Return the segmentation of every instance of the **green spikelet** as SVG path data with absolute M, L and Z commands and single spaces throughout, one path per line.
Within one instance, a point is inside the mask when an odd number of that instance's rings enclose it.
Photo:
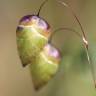
M 42 52 L 40 52 L 40 54 L 35 58 L 34 63 L 30 64 L 30 67 L 29 65 L 32 77 L 32 79 L 35 89 L 37 90 L 41 88 L 47 83 L 48 83 L 49 80 L 55 75 L 58 70 L 59 65 L 60 61 L 60 55 L 57 49 L 56 49 L 52 46 L 48 44 L 44 47 L 44 48 Z
M 17 45 L 19 53 L 21 60 L 21 61 L 23 65 L 24 66 L 28 64 L 32 61 L 33 61 L 33 60 L 37 54 L 39 54 L 41 50 L 42 50 L 45 45 L 46 44 L 47 44 L 50 33 L 50 30 L 48 26 L 47 22 L 40 18 L 40 17 L 32 15 L 27 15 L 29 16 L 24 16 L 20 21 L 19 25 L 18 25 L 16 33 L 17 37 Z

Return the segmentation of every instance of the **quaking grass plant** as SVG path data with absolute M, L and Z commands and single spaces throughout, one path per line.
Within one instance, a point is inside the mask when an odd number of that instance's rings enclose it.
M 91 60 L 89 54 L 89 47 L 87 39 L 83 28 L 77 16 L 69 5 L 64 2 L 60 1 L 56 1 L 68 9 L 72 14 L 76 20 L 81 29 L 82 35 L 73 29 L 71 28 L 65 27 L 59 28 L 52 32 L 51 29 L 50 25 L 48 24 L 46 20 L 39 16 L 41 10 L 45 4 L 48 0 L 45 0 L 41 5 L 37 14 L 35 15 L 27 15 L 21 18 L 21 19 L 18 26 L 16 31 L 17 41 L 17 45 L 18 51 L 23 67 L 29 65 L 29 68 L 32 75 L 32 78 L 34 86 L 35 89 L 38 90 L 40 89 L 49 82 L 51 78 L 55 76 L 55 75 L 58 70 L 60 62 L 62 59 L 62 52 L 51 43 L 52 39 L 57 32 L 63 30 L 67 30 L 67 31 L 75 33 L 80 39 L 81 40 L 86 52 L 86 57 L 87 55 L 88 62 L 90 65 L 92 75 L 95 87 L 96 87 L 95 76 L 95 74 L 93 66 L 91 62 Z

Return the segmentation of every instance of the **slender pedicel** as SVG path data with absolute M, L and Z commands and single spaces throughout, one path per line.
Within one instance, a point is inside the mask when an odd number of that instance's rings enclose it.
M 82 34 L 82 38 L 81 38 L 83 41 L 84 46 L 86 51 L 88 62 L 91 68 L 91 74 L 92 72 L 93 81 L 96 89 L 95 75 L 95 72 L 94 67 L 91 61 L 91 59 L 89 55 L 89 46 L 88 48 L 89 44 L 88 46 L 88 41 L 87 41 L 85 33 L 83 28 L 77 16 L 70 6 L 64 2 L 62 1 L 57 1 L 64 6 L 69 9 L 69 10 L 75 18 L 80 27 Z
M 37 15 L 38 17 L 43 7 L 48 0 L 45 0 L 41 5 L 38 11 Z
M 78 36 L 80 38 L 81 38 L 83 37 L 79 34 L 80 33 L 75 30 L 71 28 L 67 27 L 62 27 L 60 28 L 54 30 L 56 31 L 53 31 L 50 37 L 48 42 L 51 43 L 52 43 L 53 36 L 59 31 L 62 31 L 63 30 L 71 32 Z

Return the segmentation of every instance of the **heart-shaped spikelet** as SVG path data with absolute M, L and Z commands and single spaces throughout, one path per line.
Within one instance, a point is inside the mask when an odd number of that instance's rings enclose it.
M 56 73 L 58 69 L 61 57 L 60 58 L 60 53 L 59 52 L 56 48 L 49 44 L 47 44 L 37 57 L 35 59 L 33 63 L 31 64 L 30 64 L 29 68 L 30 66 L 31 76 L 32 74 L 32 79 L 35 89 L 37 90 L 41 88 L 47 83 L 48 83 L 48 82 Z
M 17 45 L 19 53 L 19 55 L 21 59 L 21 61 L 23 65 L 24 66 L 32 62 L 36 55 L 37 56 L 39 53 L 47 43 L 51 32 L 50 33 L 50 28 L 48 24 L 45 20 L 38 16 L 34 15 L 28 15 L 26 16 L 25 16 L 21 19 L 17 28 L 16 34 L 17 36 Z

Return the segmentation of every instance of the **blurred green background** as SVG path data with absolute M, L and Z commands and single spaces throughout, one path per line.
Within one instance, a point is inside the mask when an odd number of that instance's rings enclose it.
M 63 55 L 59 70 L 55 77 L 43 88 L 40 91 L 36 92 L 33 87 L 32 81 L 28 67 L 24 68 L 22 68 L 20 60 L 18 54 L 16 44 L 16 28 L 18 24 L 18 22 L 22 16 L 30 14 L 36 14 L 40 5 L 44 0 L 0 0 L 0 96 L 96 96 L 96 90 L 94 87 L 94 85 L 92 80 L 92 76 L 90 72 L 90 67 L 88 64 L 85 51 L 79 38 L 74 35 L 74 34 L 67 31 L 66 32 L 62 31 L 57 33 L 58 34 L 54 36 L 53 42 L 55 46 L 56 46 L 62 51 Z M 83 26 L 87 36 L 89 43 L 90 54 L 92 61 L 94 65 L 94 69 L 96 70 L 96 18 L 96 0 L 62 0 L 70 5 L 78 16 Z M 80 29 L 74 18 L 70 12 L 64 7 L 56 2 L 55 1 L 57 0 L 49 0 L 47 4 L 45 5 L 40 14 L 40 16 L 41 16 L 47 20 L 53 30 L 60 27 L 64 27 L 64 26 L 73 28 L 80 32 Z

